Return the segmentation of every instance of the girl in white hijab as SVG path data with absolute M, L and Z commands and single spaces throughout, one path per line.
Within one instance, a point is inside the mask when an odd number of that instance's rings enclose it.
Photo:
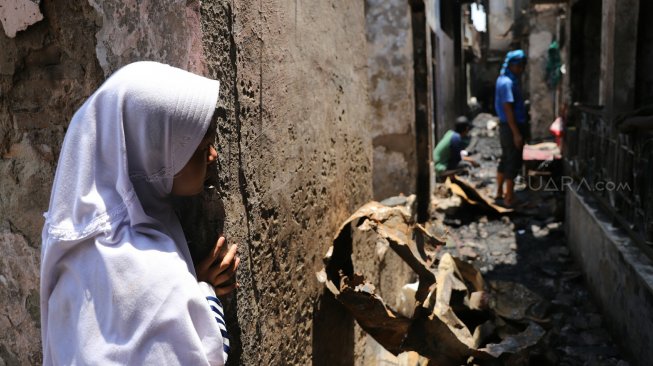
M 41 275 L 41 322 L 44 365 L 222 365 L 226 360 L 229 345 L 221 307 L 214 290 L 221 295 L 229 292 L 236 286 L 232 279 L 239 262 L 234 245 L 225 255 L 221 249 L 225 238 L 220 238 L 211 256 L 201 262 L 195 270 L 181 227 L 170 203 L 170 194 L 189 195 L 201 192 L 207 167 L 217 156 L 209 130 L 218 97 L 219 82 L 156 62 L 137 62 L 124 67 L 113 74 L 77 111 L 68 128 L 59 159 L 42 238 Z

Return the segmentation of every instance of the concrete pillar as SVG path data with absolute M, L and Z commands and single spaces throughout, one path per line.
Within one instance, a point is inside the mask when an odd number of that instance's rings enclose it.
M 617 114 L 630 110 L 634 105 L 634 89 L 636 66 L 636 56 L 639 0 L 603 0 L 602 5 L 601 63 L 601 74 L 599 90 L 599 103 L 605 107 L 606 116 L 610 118 Z
M 560 7 L 554 4 L 537 4 L 531 9 L 530 24 L 530 32 L 528 42 L 528 53 L 527 82 L 524 82 L 524 89 L 528 90 L 530 101 L 531 133 L 532 138 L 538 139 L 550 137 L 549 126 L 555 118 L 557 112 L 554 107 L 555 91 L 547 83 L 546 67 L 549 57 L 548 51 L 552 41 L 556 39 L 557 27 L 557 19 Z
M 430 51 L 430 30 L 427 25 L 424 5 L 423 1 L 411 1 L 411 16 L 412 24 L 415 98 L 415 124 L 417 167 L 417 182 L 416 186 L 417 202 L 417 222 L 426 222 L 429 217 L 428 208 L 430 201 L 430 173 L 431 167 L 429 163 L 429 114 L 429 99 L 431 95 L 429 91 L 427 55 Z
M 371 128 L 374 152 L 373 159 L 373 187 L 375 200 L 380 200 L 403 193 L 407 195 L 415 192 L 417 168 L 415 148 L 413 54 L 410 7 L 406 0 L 365 0 L 367 50 L 368 60 L 369 96 L 372 109 Z
M 601 48 L 601 63 L 600 67 L 601 71 L 601 76 L 599 86 L 599 104 L 605 106 L 607 111 L 612 109 L 612 98 L 614 86 L 613 77 L 614 65 L 613 61 L 614 43 L 614 28 L 616 0 L 603 0 L 602 7 L 602 25 Z

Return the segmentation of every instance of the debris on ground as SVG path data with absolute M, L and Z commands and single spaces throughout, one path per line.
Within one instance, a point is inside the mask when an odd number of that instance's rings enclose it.
M 389 207 L 376 202 L 370 202 L 362 207 L 348 219 L 343 224 L 325 258 L 325 267 L 317 277 L 354 317 L 362 328 L 391 353 L 397 355 L 403 352 L 413 351 L 439 365 L 459 365 L 471 359 L 495 359 L 507 354 L 516 354 L 536 344 L 546 331 L 527 315 L 525 309 L 518 313 L 508 310 L 508 304 L 515 299 L 540 299 L 534 294 L 530 294 L 526 287 L 487 284 L 480 273 L 474 266 L 448 254 L 435 261 L 434 257 L 438 247 L 446 243 L 445 238 L 437 236 L 428 229 L 412 221 L 412 214 L 408 206 Z M 375 291 L 374 286 L 361 275 L 354 273 L 352 260 L 352 230 L 377 233 L 377 240 L 386 242 L 410 267 L 417 274 L 419 282 L 405 286 L 402 292 L 406 302 L 398 309 L 392 309 Z M 511 294 L 511 287 L 518 290 Z
M 475 185 L 461 178 L 454 175 L 447 178 L 445 184 L 455 195 L 460 197 L 465 200 L 468 204 L 475 205 L 481 205 L 483 208 L 488 209 L 500 214 L 508 213 L 514 211 L 510 208 L 508 208 L 497 205 L 493 200 L 477 189 Z
M 382 202 L 396 210 L 378 207 L 375 203 L 354 215 L 341 227 L 327 256 L 325 268 L 317 276 L 355 317 L 363 328 L 393 354 L 404 352 L 397 359 L 404 365 L 427 364 L 416 352 L 433 357 L 429 365 L 503 365 L 628 366 L 606 329 L 601 313 L 587 289 L 583 275 L 566 245 L 563 229 L 564 215 L 564 190 L 530 183 L 526 178 L 516 178 L 516 199 L 530 204 L 512 212 L 500 213 L 472 199 L 476 205 L 456 194 L 444 184 L 436 185 L 431 201 L 431 220 L 418 227 L 411 220 L 415 200 L 411 197 L 394 197 Z M 376 233 L 386 248 L 413 248 L 403 251 L 422 274 L 417 282 L 406 284 L 400 291 L 397 310 L 388 306 L 366 279 L 355 275 L 352 260 L 352 233 L 360 229 Z M 480 114 L 473 120 L 472 141 L 467 151 L 482 165 L 460 177 L 484 197 L 491 197 L 496 190 L 496 165 L 501 151 L 493 115 Z M 538 164 L 531 167 L 547 181 L 556 176 L 555 166 Z M 402 243 L 391 244 L 387 233 L 395 233 Z M 475 341 L 488 339 L 477 348 L 467 346 L 471 338 L 473 347 Z M 477 276 L 483 281 L 482 291 L 476 291 L 480 287 Z M 526 348 L 515 352 L 514 344 Z M 438 292 L 438 282 L 442 287 L 441 297 Z M 470 351 L 472 356 L 460 361 Z M 448 328 L 452 323 L 457 333 Z M 444 291 L 446 281 L 450 290 Z

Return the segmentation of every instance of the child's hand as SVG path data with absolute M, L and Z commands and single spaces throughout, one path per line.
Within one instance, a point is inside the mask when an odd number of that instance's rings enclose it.
M 214 288 L 216 295 L 220 296 L 228 294 L 236 288 L 237 284 L 234 278 L 240 259 L 236 254 L 237 250 L 237 245 L 232 245 L 225 254 L 223 250 L 225 243 L 225 237 L 220 237 L 217 242 L 215 247 L 211 254 L 196 266 L 197 277 L 199 281 L 203 281 L 211 284 Z

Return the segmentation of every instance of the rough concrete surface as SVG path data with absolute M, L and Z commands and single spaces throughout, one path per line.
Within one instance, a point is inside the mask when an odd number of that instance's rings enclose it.
M 44 16 L 43 20 L 16 34 L 15 39 L 0 33 L 0 135 L 0 234 L 0 249 L 2 253 L 0 270 L 0 364 L 15 365 L 35 365 L 41 362 L 38 304 L 40 237 L 43 221 L 42 214 L 47 208 L 56 161 L 66 126 L 74 111 L 99 84 L 102 74 L 94 55 L 95 16 L 91 7 L 83 3 L 43 1 L 40 8 Z
M 454 108 L 455 94 L 449 91 L 455 90 L 456 86 L 454 68 L 454 44 L 453 39 L 440 30 L 436 35 L 437 39 L 437 60 L 438 58 L 436 82 L 438 86 L 438 93 L 436 93 L 436 109 L 438 112 L 436 115 L 436 130 L 438 140 L 452 127 L 457 117 Z
M 514 21 L 514 0 L 507 0 L 503 1 L 489 1 L 488 18 L 489 46 L 490 50 L 501 51 L 505 51 L 509 50 L 512 39 L 509 35 L 505 35 L 509 32 Z
M 364 4 L 342 0 L 320 1 L 309 6 L 298 2 L 240 0 L 172 1 L 161 4 L 149 1 L 141 2 L 96 1 L 84 2 L 41 2 L 44 20 L 10 38 L 0 33 L 0 238 L 1 259 L 0 276 L 0 364 L 40 364 L 39 320 L 35 310 L 42 211 L 47 209 L 50 187 L 65 129 L 73 113 L 107 75 L 126 63 L 143 59 L 158 60 L 220 79 L 219 161 L 213 175 L 217 188 L 185 204 L 183 222 L 195 254 L 203 251 L 222 231 L 231 243 L 238 243 L 241 261 L 238 277 L 241 289 L 225 304 L 232 341 L 231 365 L 310 364 L 328 357 L 322 344 L 348 348 L 352 358 L 354 344 L 341 334 L 334 339 L 313 324 L 323 309 L 322 290 L 314 275 L 339 223 L 372 196 L 372 140 L 370 131 Z
M 574 221 L 566 224 L 567 239 L 572 252 L 580 264 L 588 280 L 589 287 L 599 302 L 606 315 L 606 321 L 617 341 L 637 365 L 648 365 L 653 355 L 653 351 L 650 346 L 653 340 L 653 262 L 627 236 L 611 223 L 612 220 L 604 216 L 588 194 L 570 190 L 566 198 L 566 207 L 569 217 L 574 217 Z
M 374 144 L 373 175 L 374 198 L 379 200 L 402 193 L 407 195 L 415 192 L 416 176 L 415 125 L 413 67 L 413 52 L 410 8 L 408 2 L 401 0 L 366 0 L 365 5 L 367 47 L 368 57 L 369 96 L 372 107 L 371 130 Z
M 118 68 L 134 60 L 149 60 L 163 62 L 198 73 L 203 74 L 202 53 L 199 0 L 172 0 L 158 1 L 148 0 L 110 1 L 88 0 L 90 5 L 96 10 L 96 22 L 102 26 L 96 33 L 96 55 L 106 77 Z
M 548 50 L 551 43 L 556 38 L 557 18 L 561 9 L 561 5 L 546 5 L 538 4 L 533 7 L 530 17 L 530 26 L 527 69 L 528 77 L 528 85 L 530 104 L 531 130 L 532 138 L 537 139 L 550 137 L 549 126 L 555 119 L 557 115 L 555 108 L 555 89 L 548 86 L 546 76 L 546 66 L 548 59 Z
M 209 73 L 223 81 L 223 117 L 220 121 L 218 145 L 222 150 L 218 167 L 218 195 L 225 207 L 224 232 L 231 242 L 240 244 L 241 266 L 239 273 L 240 291 L 227 308 L 232 313 L 227 326 L 234 330 L 235 352 L 232 359 L 234 364 L 308 364 L 325 357 L 315 345 L 330 343 L 346 348 L 346 336 L 331 340 L 314 328 L 313 320 L 321 289 L 314 276 L 320 265 L 321 255 L 330 244 L 337 225 L 352 211 L 371 197 L 371 141 L 369 127 L 363 4 L 342 1 L 323 1 L 306 7 L 299 2 L 207 1 L 202 4 L 203 38 Z

